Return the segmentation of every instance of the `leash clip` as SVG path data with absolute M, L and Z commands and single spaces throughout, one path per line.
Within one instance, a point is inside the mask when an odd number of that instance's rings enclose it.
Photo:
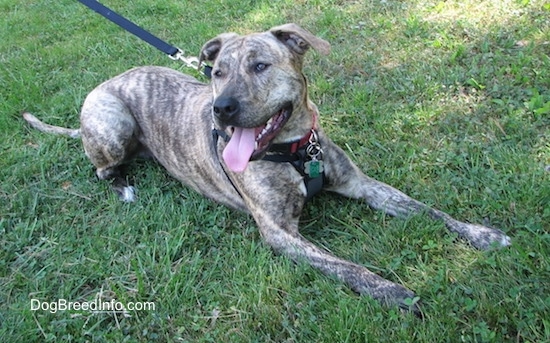
M 179 60 L 183 62 L 187 67 L 197 69 L 199 68 L 199 59 L 196 57 L 184 57 L 184 53 L 182 50 L 178 48 L 177 52 L 175 54 L 169 55 L 168 56 L 170 59 L 175 60 Z

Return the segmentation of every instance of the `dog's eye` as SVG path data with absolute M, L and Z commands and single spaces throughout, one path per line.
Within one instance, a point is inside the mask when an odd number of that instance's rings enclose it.
M 219 69 L 215 70 L 212 74 L 213 76 L 219 78 L 220 76 L 221 78 L 223 74 L 221 70 Z
M 264 63 L 260 63 L 256 64 L 254 68 L 255 72 L 261 72 L 267 69 L 269 65 Z

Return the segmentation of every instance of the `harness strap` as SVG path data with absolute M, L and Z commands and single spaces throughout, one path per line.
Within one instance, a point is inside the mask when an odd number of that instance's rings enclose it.
M 323 189 L 325 182 L 325 174 L 323 170 L 317 177 L 311 177 L 306 171 L 305 164 L 308 160 L 307 149 L 309 145 L 309 141 L 304 145 L 302 144 L 294 153 L 286 154 L 267 154 L 261 159 L 263 160 L 281 163 L 287 162 L 292 164 L 293 167 L 302 175 L 306 189 L 306 202 L 310 200 Z M 292 142 L 285 144 L 278 144 L 281 145 L 287 145 L 289 150 L 298 143 L 296 142 Z M 268 152 L 272 152 L 271 148 Z

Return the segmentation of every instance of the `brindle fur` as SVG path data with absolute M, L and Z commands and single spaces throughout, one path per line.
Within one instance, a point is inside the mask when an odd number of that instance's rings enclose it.
M 81 134 L 85 152 L 97 169 L 97 176 L 102 179 L 114 179 L 115 188 L 123 200 L 133 201 L 133 190 L 120 175 L 119 167 L 137 154 L 151 155 L 176 178 L 202 194 L 235 209 L 249 213 L 255 220 L 263 238 L 274 250 L 300 262 L 305 261 L 326 274 L 336 276 L 358 293 L 369 295 L 383 303 L 407 307 L 404 299 L 414 297 L 414 293 L 400 285 L 384 279 L 362 266 L 335 256 L 309 242 L 298 231 L 299 217 L 305 202 L 305 189 L 302 177 L 289 163 L 279 163 L 261 160 L 250 162 L 243 173 L 228 171 L 220 157 L 226 143 L 220 139 L 215 147 L 211 133 L 213 127 L 225 129 L 229 126 L 255 127 L 264 123 L 287 103 L 294 105 L 291 118 L 273 143 L 289 142 L 301 137 L 311 129 L 317 108 L 308 98 L 306 80 L 302 73 L 303 56 L 310 46 L 323 54 L 329 54 L 330 44 L 293 24 L 286 24 L 265 32 L 241 36 L 227 32 L 205 43 L 199 59 L 213 63 L 213 80 L 209 85 L 173 70 L 160 67 L 143 67 L 130 70 L 100 85 L 90 93 L 83 104 L 80 131 L 54 127 L 43 123 L 28 113 L 24 114 L 26 120 L 40 130 L 74 136 Z M 326 177 L 325 189 L 348 197 L 364 200 L 372 207 L 394 216 L 405 217 L 418 213 L 425 213 L 435 219 L 443 221 L 449 230 L 456 233 L 477 248 L 486 249 L 494 245 L 507 246 L 511 240 L 500 230 L 458 221 L 447 214 L 426 205 L 385 184 L 364 175 L 344 153 L 319 128 L 319 138 L 323 148 Z M 238 111 L 230 116 L 212 112 L 217 100 L 229 97 L 239 100 Z M 260 62 L 268 66 L 263 70 L 255 70 Z

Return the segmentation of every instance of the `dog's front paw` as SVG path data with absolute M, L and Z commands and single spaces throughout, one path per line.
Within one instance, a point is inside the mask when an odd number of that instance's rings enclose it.
M 470 244 L 479 249 L 486 250 L 492 248 L 499 248 L 511 245 L 511 238 L 502 231 L 501 230 L 487 227 L 481 225 L 464 223 L 457 222 L 454 231 L 458 232 L 458 234 L 470 242 Z
M 130 202 L 134 202 L 136 198 L 136 189 L 132 186 L 124 186 L 120 187 L 115 187 L 113 188 L 115 192 L 118 196 L 121 201 L 129 203 Z
M 412 313 L 417 316 L 422 318 L 422 313 L 419 306 L 419 302 L 420 298 L 415 295 L 415 293 L 404 287 L 398 284 L 392 283 L 387 283 L 389 284 L 384 286 L 383 291 L 375 295 L 375 298 L 381 302 L 385 305 L 391 307 L 396 306 L 402 311 L 406 313 Z

